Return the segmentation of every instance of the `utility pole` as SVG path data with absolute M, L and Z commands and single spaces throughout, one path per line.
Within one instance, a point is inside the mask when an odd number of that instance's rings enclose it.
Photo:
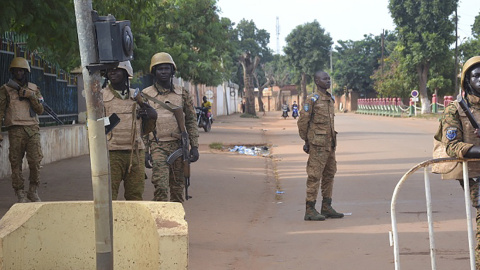
M 386 30 L 382 29 L 381 42 L 381 75 L 383 76 L 384 60 L 384 35 L 385 31 Z
M 277 15 L 276 20 L 276 32 L 277 44 L 276 53 L 279 54 L 280 54 L 280 46 L 279 41 L 280 31 L 279 18 Z
M 88 65 L 99 62 L 96 47 L 94 33 L 94 26 L 92 16 L 92 0 L 74 0 L 75 12 L 84 85 L 87 110 L 87 120 L 92 179 L 94 207 L 95 227 L 96 259 L 96 270 L 113 270 L 113 221 L 109 161 L 105 130 L 103 96 L 101 92 L 101 78 L 100 71 L 90 72 L 87 68 Z

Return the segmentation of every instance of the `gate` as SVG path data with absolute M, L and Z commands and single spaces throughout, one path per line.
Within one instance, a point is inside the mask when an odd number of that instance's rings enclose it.
M 396 213 L 396 201 L 400 190 L 402 186 L 409 177 L 412 174 L 421 168 L 424 168 L 424 177 L 427 212 L 427 218 L 429 234 L 430 254 L 432 270 L 436 270 L 436 250 L 434 238 L 432 207 L 430 185 L 428 167 L 433 164 L 437 163 L 454 162 L 462 162 L 463 168 L 464 196 L 465 201 L 466 217 L 470 262 L 470 266 L 471 270 L 475 270 L 475 250 L 474 246 L 475 242 L 475 235 L 473 231 L 470 192 L 468 170 L 468 161 L 480 161 L 478 158 L 472 159 L 448 158 L 441 158 L 428 160 L 416 165 L 403 175 L 397 184 L 394 190 L 391 202 L 391 213 L 392 231 L 390 231 L 390 245 L 394 247 L 394 256 L 395 270 L 400 270 L 400 256 L 398 235 Z

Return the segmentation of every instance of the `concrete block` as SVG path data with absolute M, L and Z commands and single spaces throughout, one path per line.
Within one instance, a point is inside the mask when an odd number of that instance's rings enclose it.
M 10 209 L 0 221 L 0 270 L 51 270 L 56 269 L 67 270 L 96 269 L 96 264 L 94 206 L 92 201 L 81 201 L 77 202 L 58 202 L 18 203 L 14 205 Z M 188 269 L 188 226 L 184 218 L 185 213 L 182 204 L 165 202 L 123 201 L 113 201 L 113 241 L 114 269 Z

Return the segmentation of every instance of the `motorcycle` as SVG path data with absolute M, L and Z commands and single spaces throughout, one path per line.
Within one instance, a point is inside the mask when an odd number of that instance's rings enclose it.
M 205 132 L 209 132 L 211 130 L 211 126 L 213 123 L 213 119 L 211 115 L 207 117 L 208 109 L 208 108 L 199 107 L 195 107 L 196 112 L 197 116 L 197 126 L 203 128 Z
M 292 110 L 292 116 L 295 120 L 298 116 L 298 107 L 293 107 Z
M 288 114 L 289 109 L 288 107 L 283 107 L 282 110 L 282 117 L 285 119 L 290 116 Z

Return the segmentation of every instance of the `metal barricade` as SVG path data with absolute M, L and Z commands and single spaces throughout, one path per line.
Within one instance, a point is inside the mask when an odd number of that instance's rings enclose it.
M 394 256 L 395 270 L 400 270 L 400 255 L 398 235 L 396 213 L 396 202 L 399 191 L 402 186 L 407 179 L 411 175 L 419 169 L 424 167 L 424 174 L 427 214 L 428 227 L 429 231 L 430 251 L 431 262 L 432 270 L 436 270 L 436 250 L 434 238 L 432 212 L 432 207 L 430 186 L 429 173 L 427 170 L 429 166 L 435 163 L 456 162 L 463 162 L 464 196 L 465 202 L 469 249 L 470 265 L 471 270 L 475 270 L 475 250 L 474 246 L 475 242 L 475 235 L 473 230 L 472 219 L 469 179 L 468 172 L 468 161 L 480 161 L 480 159 L 442 158 L 428 160 L 416 165 L 407 172 L 403 176 L 399 181 L 396 186 L 393 193 L 391 203 L 391 213 L 392 231 L 390 231 L 390 245 L 394 247 Z

